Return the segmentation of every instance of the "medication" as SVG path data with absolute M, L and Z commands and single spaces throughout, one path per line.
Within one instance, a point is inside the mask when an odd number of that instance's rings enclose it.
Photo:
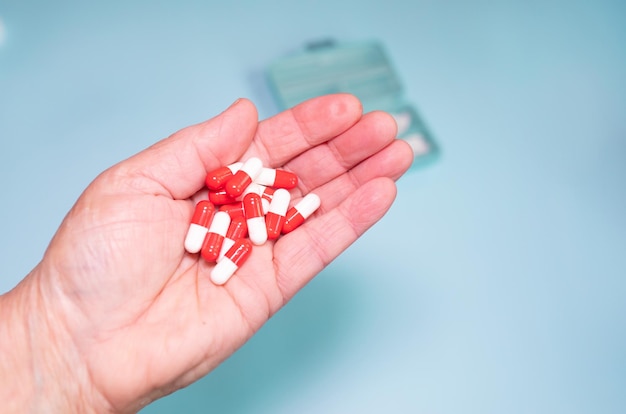
M 268 203 L 272 201 L 274 193 L 275 193 L 276 189 L 271 187 L 265 187 L 262 193 L 260 194 L 262 198 L 263 199 L 268 201 Z
M 288 210 L 285 219 L 282 229 L 282 234 L 286 234 L 294 230 L 298 227 L 315 211 L 319 208 L 321 202 L 319 196 L 313 193 L 309 193 L 295 205 Z
M 211 280 L 218 285 L 225 284 L 250 255 L 254 245 L 263 245 L 268 240 L 275 240 L 299 227 L 320 205 L 320 198 L 311 192 L 290 208 L 291 196 L 289 190 L 297 186 L 298 178 L 295 174 L 280 169 L 264 168 L 260 159 L 253 157 L 244 162 L 238 162 L 208 172 L 205 178 L 205 184 L 208 190 L 208 199 L 197 202 L 184 242 L 184 247 L 187 252 L 200 254 L 203 260 L 215 264 L 210 275 Z
M 190 253 L 197 253 L 200 251 L 209 227 L 215 213 L 215 206 L 208 200 L 201 200 L 196 204 L 189 228 L 185 238 L 184 245 L 186 251 Z
M 266 228 L 265 217 L 263 213 L 262 200 L 258 194 L 252 192 L 245 195 L 243 199 L 244 211 L 249 237 L 253 244 L 257 245 L 261 245 L 266 242 L 268 237 Z
M 231 178 L 241 167 L 243 164 L 243 162 L 237 162 L 227 166 L 219 168 L 209 172 L 206 177 L 205 182 L 206 186 L 211 190 L 217 190 L 223 187 L 227 180 Z
M 248 232 L 246 220 L 244 216 L 240 215 L 232 218 L 228 230 L 224 239 L 222 245 L 217 261 L 219 262 L 225 254 L 234 244 L 237 239 L 245 238 Z
M 259 194 L 261 197 L 269 202 L 271 202 L 275 189 L 270 187 L 253 182 L 246 188 L 242 194 L 243 197 L 246 194 L 252 192 Z
M 228 204 L 221 205 L 219 208 L 219 211 L 224 211 L 228 213 L 230 215 L 231 219 L 233 219 L 238 216 L 242 216 L 243 218 L 244 214 L 243 203 L 240 201 L 236 201 L 236 202 Z
M 264 186 L 256 183 L 252 183 L 246 188 L 242 194 L 242 198 L 249 193 L 255 193 L 261 196 L 261 200 L 263 209 L 263 214 L 267 214 L 270 202 L 271 202 L 273 194 L 275 190 L 269 187 Z
M 293 173 L 280 169 L 262 168 L 257 178 L 255 178 L 255 182 L 262 185 L 269 186 L 276 188 L 292 189 L 296 187 L 298 182 L 297 176 Z
M 267 213 L 265 219 L 268 239 L 273 240 L 277 239 L 280 236 L 285 219 L 285 216 L 288 209 L 291 197 L 290 193 L 285 189 L 280 188 L 275 191 Z
M 253 157 L 245 161 L 241 168 L 229 179 L 226 182 L 224 187 L 228 195 L 234 198 L 240 196 L 243 192 L 253 181 L 259 174 L 263 167 L 262 162 L 259 158 Z
M 201 249 L 201 255 L 207 262 L 215 262 L 217 259 L 220 252 L 223 241 L 231 221 L 230 216 L 225 212 L 218 211 L 215 214 Z
M 219 189 L 217 190 L 209 190 L 208 195 L 209 200 L 215 205 L 220 205 L 236 203 L 238 200 L 232 197 L 227 193 L 225 189 Z
M 224 256 L 215 266 L 212 270 L 210 276 L 212 282 L 218 285 L 222 285 L 227 282 L 237 269 L 248 259 L 253 247 L 251 242 L 247 239 L 238 239 L 232 247 L 226 252 Z

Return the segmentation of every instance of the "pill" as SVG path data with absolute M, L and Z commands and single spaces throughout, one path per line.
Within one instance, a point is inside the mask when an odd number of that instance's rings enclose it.
M 235 198 L 241 195 L 248 185 L 250 185 L 259 174 L 262 168 L 262 162 L 259 158 L 253 157 L 245 161 L 239 170 L 230 178 L 226 182 L 224 187 L 226 191 L 231 197 Z
M 276 189 L 272 187 L 265 187 L 262 193 L 260 194 L 263 199 L 269 201 L 267 202 L 271 202 L 275 193 Z
M 217 190 L 208 190 L 208 196 L 209 200 L 215 205 L 220 205 L 236 203 L 238 200 L 232 197 L 227 193 L 225 189 L 219 189 Z
M 257 193 L 257 194 L 261 195 L 261 194 L 264 190 L 266 187 L 256 183 L 252 182 L 247 186 L 241 194 L 240 197 L 242 197 L 251 192 Z
M 207 262 L 215 262 L 220 252 L 223 241 L 230 224 L 231 219 L 228 213 L 217 211 L 214 216 L 201 249 L 201 255 Z
M 222 243 L 222 245 L 217 261 L 219 262 L 225 254 L 234 244 L 237 239 L 244 238 L 247 236 L 247 225 L 245 217 L 242 214 L 231 219 L 231 222 L 225 237 Z
M 275 191 L 267 213 L 265 218 L 268 237 L 271 240 L 277 239 L 281 233 L 283 225 L 285 220 L 285 216 L 289 206 L 291 196 L 288 190 L 280 188 Z
M 227 282 L 237 269 L 239 269 L 248 258 L 251 252 L 253 247 L 250 241 L 242 238 L 237 240 L 233 246 L 228 250 L 222 259 L 215 266 L 212 270 L 210 276 L 212 282 L 218 285 L 221 285 Z
M 226 182 L 229 179 L 240 169 L 244 162 L 237 162 L 227 166 L 221 167 L 217 169 L 210 171 L 207 175 L 205 181 L 207 187 L 212 190 L 216 190 L 221 188 Z
M 264 205 L 264 213 L 267 213 L 267 208 L 269 207 L 269 203 L 272 201 L 273 195 L 276 190 L 275 188 L 254 183 L 253 184 L 255 187 L 255 192 L 260 195 L 263 201 Z
M 219 211 L 224 211 L 228 213 L 230 215 L 231 219 L 233 219 L 238 216 L 242 216 L 243 218 L 244 214 L 243 203 L 240 201 L 236 201 L 236 202 L 228 204 L 221 205 L 219 208 Z
M 200 251 L 210 224 L 215 213 L 215 206 L 208 200 L 201 200 L 196 204 L 194 212 L 192 216 L 191 221 L 184 243 L 185 250 L 191 253 L 196 253 Z
M 319 208 L 320 204 L 320 197 L 313 193 L 309 193 L 295 205 L 288 210 L 285 219 L 282 229 L 282 233 L 286 234 L 292 231 L 301 225 L 313 212 Z
M 243 199 L 244 211 L 249 237 L 253 244 L 258 245 L 264 244 L 267 240 L 267 232 L 263 210 L 261 196 L 252 192 L 245 195 Z
M 269 186 L 276 188 L 292 189 L 296 187 L 298 182 L 298 178 L 295 174 L 282 169 L 262 168 L 258 176 L 253 180 L 257 183 L 262 185 Z
M 242 197 L 251 192 L 261 195 L 262 200 L 263 214 L 267 214 L 268 209 L 275 189 L 262 185 L 255 183 L 251 183 L 244 191 L 242 194 Z

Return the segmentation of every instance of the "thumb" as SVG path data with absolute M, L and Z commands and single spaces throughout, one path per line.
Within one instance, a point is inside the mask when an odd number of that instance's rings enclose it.
M 187 199 L 202 188 L 208 171 L 235 162 L 249 146 L 255 134 L 258 122 L 257 110 L 252 102 L 246 99 L 239 99 L 223 112 L 212 119 L 182 129 L 117 165 L 119 172 L 126 176 L 139 176 L 150 180 L 158 187 L 148 186 L 151 192 L 164 193 L 175 199 Z

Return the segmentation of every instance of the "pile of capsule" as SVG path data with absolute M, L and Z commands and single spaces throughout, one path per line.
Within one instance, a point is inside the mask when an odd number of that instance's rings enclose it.
M 196 205 L 184 243 L 185 251 L 195 254 L 199 252 L 202 258 L 208 262 L 216 264 L 211 272 L 211 280 L 218 285 L 224 285 L 249 256 L 254 245 L 260 246 L 269 240 L 275 240 L 282 234 L 287 234 L 301 225 L 320 205 L 320 198 L 314 193 L 308 194 L 290 208 L 291 196 L 289 190 L 297 186 L 298 176 L 285 170 L 263 167 L 261 159 L 253 157 L 243 162 L 239 162 L 211 171 L 207 174 L 205 182 L 208 189 L 208 199 L 201 200 Z

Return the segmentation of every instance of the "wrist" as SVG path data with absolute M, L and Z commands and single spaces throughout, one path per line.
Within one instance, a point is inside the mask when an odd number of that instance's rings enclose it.
M 77 412 L 86 413 L 104 410 L 96 410 L 89 395 L 85 391 L 88 386 L 88 373 L 78 354 L 69 334 L 63 328 L 63 318 L 51 303 L 51 298 L 42 289 L 37 268 L 13 289 L 0 297 L 0 377 L 0 399 L 8 413 L 41 412 Z

